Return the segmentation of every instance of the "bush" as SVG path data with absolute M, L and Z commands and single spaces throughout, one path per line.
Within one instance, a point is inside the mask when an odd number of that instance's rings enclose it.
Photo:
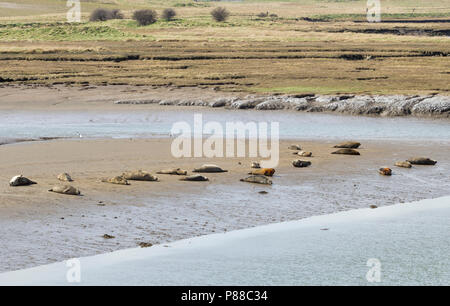
M 122 12 L 118 9 L 114 9 L 112 10 L 111 11 L 111 19 L 124 19 L 124 16 Z
M 257 17 L 261 18 L 265 18 L 269 16 L 269 12 L 263 13 L 265 12 L 262 12 L 258 14 Z
M 218 7 L 211 11 L 211 14 L 214 20 L 218 22 L 223 22 L 227 20 L 230 15 L 230 14 L 226 8 L 220 7 Z
M 111 10 L 102 8 L 97 8 L 99 9 L 96 9 L 92 12 L 90 17 L 90 21 L 94 22 L 97 21 L 106 21 L 112 19 L 123 19 L 124 17 L 120 10 L 116 9 Z
M 90 16 L 90 21 L 105 21 L 111 19 L 111 11 L 107 10 L 109 9 L 98 8 L 93 11 Z
M 137 21 L 140 26 L 144 26 L 155 23 L 156 22 L 158 17 L 156 11 L 148 9 L 143 9 L 145 10 L 139 10 L 134 12 L 133 17 L 133 19 Z
M 162 18 L 167 21 L 173 20 L 173 18 L 177 15 L 175 10 L 171 8 L 168 8 L 164 10 L 162 14 Z

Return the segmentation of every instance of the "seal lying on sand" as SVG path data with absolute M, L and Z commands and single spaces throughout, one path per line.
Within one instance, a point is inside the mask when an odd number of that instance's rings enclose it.
M 294 150 L 298 150 L 296 151 L 302 150 L 300 145 L 292 145 L 287 149 Z
M 413 158 L 406 161 L 410 163 L 410 164 L 417 165 L 436 165 L 437 161 L 431 159 L 429 158 L 419 157 L 417 158 Z
M 252 175 L 250 176 L 245 178 L 240 180 L 240 181 L 244 182 L 261 184 L 270 185 L 272 185 L 272 181 L 266 177 L 261 175 Z
M 298 155 L 302 157 L 312 157 L 312 152 L 300 151 L 301 152 L 294 153 L 294 155 Z
M 68 185 L 59 185 L 54 187 L 48 191 L 60 194 L 71 195 L 80 195 L 81 193 L 79 190 L 72 186 Z
M 187 171 L 186 170 L 182 170 L 179 168 L 175 168 L 177 169 L 170 169 L 158 171 L 157 174 L 175 175 L 187 175 Z
M 27 186 L 35 184 L 37 184 L 37 183 L 27 178 L 22 176 L 23 175 L 19 175 L 14 177 L 10 180 L 9 185 L 13 187 L 22 186 Z
M 145 171 L 139 170 L 140 171 L 130 172 L 126 172 L 122 174 L 122 176 L 125 180 L 144 181 L 158 181 L 158 178 Z
M 260 175 L 272 177 L 274 175 L 275 171 L 275 169 L 271 168 L 265 168 L 261 169 L 255 170 L 247 174 L 256 175 Z
M 198 173 L 221 173 L 228 172 L 227 170 L 223 170 L 223 169 L 216 165 L 210 165 L 206 164 L 201 167 L 193 170 L 193 172 Z
M 120 185 L 130 185 L 128 181 L 124 178 L 122 176 L 118 176 L 116 177 L 107 179 L 103 179 L 100 181 L 107 183 L 115 184 Z
M 336 148 L 341 148 L 352 149 L 356 149 L 360 147 L 361 145 L 361 143 L 357 142 L 343 142 L 345 143 L 341 143 L 333 147 Z
M 261 168 L 260 163 L 256 162 L 252 162 L 251 167 L 251 168 L 256 169 L 260 169 Z
M 293 166 L 299 168 L 303 168 L 311 166 L 313 164 L 309 161 L 296 160 L 292 162 Z
M 405 168 L 412 168 L 412 164 L 410 162 L 406 161 L 400 161 L 402 162 L 397 162 L 396 161 L 395 166 Z
M 380 168 L 379 171 L 380 174 L 386 176 L 391 176 L 392 174 L 392 170 L 389 168 Z
M 57 179 L 61 181 L 70 182 L 74 181 L 73 180 L 69 174 L 67 173 L 60 173 L 62 174 L 58 175 Z
M 206 177 L 201 175 L 191 175 L 193 176 L 188 176 L 180 179 L 180 181 L 194 181 L 198 182 L 203 181 L 201 182 L 205 181 L 209 181 L 210 180 Z
M 343 148 L 331 153 L 332 154 L 350 155 L 359 155 L 361 154 L 357 151 L 353 149 L 347 148 Z

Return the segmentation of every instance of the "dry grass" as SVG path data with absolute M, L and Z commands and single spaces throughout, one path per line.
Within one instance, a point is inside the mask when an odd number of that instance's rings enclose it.
M 213 87 L 219 90 L 236 91 L 304 93 L 425 93 L 434 92 L 449 93 L 450 64 L 449 60 L 450 46 L 448 34 L 450 22 L 404 23 L 402 18 L 415 21 L 429 19 L 426 15 L 447 14 L 443 0 L 425 1 L 418 8 L 412 0 L 383 1 L 391 14 L 405 14 L 400 16 L 390 14 L 390 18 L 400 18 L 398 23 L 369 24 L 351 21 L 360 19 L 361 11 L 365 12 L 365 1 L 347 1 L 343 2 L 308 0 L 303 2 L 249 1 L 242 3 L 218 3 L 227 6 L 233 15 L 226 24 L 212 23 L 209 12 L 216 3 L 200 3 L 198 7 L 177 7 L 178 17 L 173 21 L 160 21 L 153 25 L 138 28 L 133 20 L 117 20 L 99 23 L 65 24 L 63 14 L 49 9 L 58 1 L 44 0 L 40 4 L 47 7 L 44 15 L 23 17 L 11 16 L 0 19 L 0 83 L 73 84 L 126 84 L 160 86 L 186 86 Z M 148 7 L 161 10 L 169 5 L 163 1 L 152 1 L 153 5 L 145 6 L 146 1 L 136 1 L 133 6 L 126 0 L 105 6 L 122 8 L 128 17 L 134 8 Z M 261 10 L 278 14 L 280 18 L 255 18 Z M 321 16 L 329 22 L 308 22 L 298 18 Z M 84 14 L 99 6 L 96 2 L 83 3 Z M 189 2 L 173 0 L 170 5 Z M 410 17 L 413 9 L 420 15 Z M 25 4 L 33 2 L 25 0 L 20 2 Z

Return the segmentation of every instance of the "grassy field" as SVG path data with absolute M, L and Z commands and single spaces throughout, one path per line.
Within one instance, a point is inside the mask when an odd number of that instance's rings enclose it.
M 366 1 L 354 0 L 245 1 L 239 2 L 145 1 L 108 0 L 102 1 L 82 1 L 83 22 L 70 24 L 65 22 L 66 0 L 19 0 L 14 2 L 0 1 L 0 84 L 60 84 L 85 85 L 124 84 L 187 87 L 213 87 L 218 90 L 281 93 L 367 93 L 386 94 L 403 93 L 412 94 L 436 92 L 450 94 L 450 40 L 450 8 L 445 0 L 382 0 L 383 22 L 375 24 L 365 22 Z M 131 18 L 133 9 L 151 7 L 160 12 L 167 7 L 174 7 L 178 13 L 178 18 L 170 22 L 162 21 L 140 28 Z M 125 14 L 126 19 L 103 22 L 87 22 L 90 12 L 97 7 L 120 8 Z M 212 8 L 219 5 L 227 7 L 233 16 L 225 23 L 214 23 L 209 14 Z M 278 14 L 273 18 L 257 18 L 259 12 Z

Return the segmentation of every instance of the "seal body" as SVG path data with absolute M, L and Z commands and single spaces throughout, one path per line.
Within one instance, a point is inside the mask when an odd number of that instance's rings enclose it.
M 292 145 L 287 149 L 293 150 L 297 150 L 298 151 L 302 150 L 300 145 Z
M 68 182 L 72 182 L 73 180 L 69 174 L 67 173 L 60 173 L 62 174 L 58 175 L 57 179 L 61 181 Z
M 55 186 L 51 189 L 48 191 L 60 194 L 71 195 L 79 195 L 82 193 L 78 189 L 72 186 L 68 185 L 57 185 L 59 186 Z
M 122 176 L 118 176 L 116 177 L 115 177 L 107 179 L 103 179 L 102 182 L 114 184 L 121 185 L 130 185 L 128 181 L 124 178 Z
M 261 168 L 260 163 L 256 162 L 252 162 L 251 167 L 251 168 L 256 169 L 260 169 Z
M 296 154 L 302 157 L 312 157 L 313 153 L 312 155 L 312 152 L 301 151 Z
M 395 165 L 396 167 L 407 168 L 412 168 L 412 164 L 410 162 L 406 161 L 402 161 L 400 162 L 396 162 Z
M 243 182 L 254 183 L 259 184 L 272 185 L 272 181 L 266 177 L 262 175 L 252 175 L 240 180 Z
M 170 169 L 158 171 L 157 174 L 174 175 L 187 175 L 187 171 L 185 170 L 179 169 L 181 168 L 178 168 L 174 169 Z
M 122 174 L 122 176 L 125 180 L 144 181 L 158 181 L 158 178 L 154 176 L 147 172 L 139 170 L 140 171 L 130 172 L 126 172 Z
M 410 164 L 417 165 L 436 165 L 437 161 L 433 160 L 429 158 L 421 157 L 416 157 L 418 158 L 414 158 L 407 160 Z
M 193 176 L 188 176 L 181 179 L 179 180 L 184 181 L 190 181 L 201 182 L 208 181 L 210 180 L 206 177 L 201 175 L 191 175 Z
M 23 186 L 27 186 L 35 184 L 37 184 L 37 183 L 27 178 L 22 176 L 23 175 L 19 175 L 14 177 L 10 180 L 9 185 L 12 187 Z
M 349 155 L 360 155 L 360 153 L 354 149 L 348 148 L 343 148 L 341 149 L 340 149 L 331 153 L 332 154 Z
M 313 164 L 309 161 L 296 160 L 292 162 L 293 166 L 297 168 L 303 168 L 311 166 Z
M 341 148 L 354 149 L 358 149 L 361 145 L 361 143 L 357 142 L 343 142 L 345 143 L 341 143 L 333 147 L 336 148 Z
M 380 174 L 386 176 L 392 176 L 392 170 L 389 168 L 380 168 L 379 171 Z
M 264 168 L 262 169 L 258 169 L 251 172 L 248 174 L 255 175 L 262 175 L 266 176 L 271 177 L 274 175 L 275 171 L 275 169 L 271 168 Z
M 212 165 L 206 164 L 201 167 L 193 170 L 193 172 L 198 173 L 221 173 L 228 172 L 227 170 L 223 170 L 223 169 L 216 165 Z

